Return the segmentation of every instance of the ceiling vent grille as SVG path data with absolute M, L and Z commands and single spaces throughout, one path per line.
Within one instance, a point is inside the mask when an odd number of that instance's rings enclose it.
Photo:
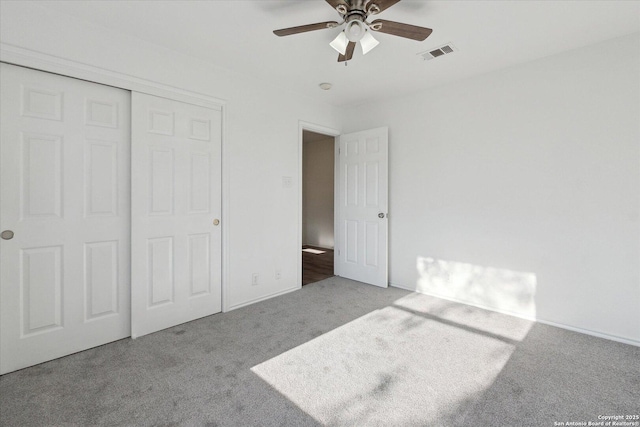
M 455 52 L 457 49 L 453 44 L 449 43 L 444 45 L 428 51 L 422 52 L 418 54 L 425 60 L 429 60 Z

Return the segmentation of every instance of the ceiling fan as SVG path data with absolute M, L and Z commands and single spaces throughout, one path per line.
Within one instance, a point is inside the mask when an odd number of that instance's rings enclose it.
M 372 49 L 380 43 L 373 37 L 372 32 L 384 33 L 420 41 L 424 40 L 432 33 L 432 29 L 391 21 L 380 19 L 369 22 L 368 17 L 377 15 L 400 1 L 401 0 L 326 0 L 341 16 L 342 22 L 331 21 L 281 29 L 273 31 L 278 36 L 286 36 L 306 32 L 330 28 L 336 28 L 345 24 L 344 28 L 330 44 L 339 53 L 338 62 L 348 61 L 352 58 L 356 45 L 359 41 L 364 55 Z

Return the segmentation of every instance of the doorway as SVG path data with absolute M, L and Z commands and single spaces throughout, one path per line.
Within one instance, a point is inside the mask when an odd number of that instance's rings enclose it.
M 302 286 L 334 276 L 334 249 L 335 245 L 334 230 L 334 193 L 335 183 L 334 179 L 335 151 L 335 140 L 334 136 L 303 129 L 302 136 L 302 279 Z

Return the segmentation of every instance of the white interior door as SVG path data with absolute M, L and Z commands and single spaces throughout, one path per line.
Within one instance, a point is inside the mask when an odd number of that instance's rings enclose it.
M 382 287 L 388 287 L 388 222 L 387 218 L 388 200 L 388 129 L 384 127 L 355 133 L 340 135 L 339 140 L 338 171 L 337 175 L 338 189 L 336 236 L 335 267 L 335 275 Z
M 130 93 L 123 90 L 6 64 L 0 64 L 1 95 L 0 124 L 0 228 L 2 232 L 0 266 L 0 374 L 26 367 L 129 336 L 130 332 L 130 156 Z
M 221 311 L 221 111 L 134 92 L 132 99 L 132 338 L 137 337 Z

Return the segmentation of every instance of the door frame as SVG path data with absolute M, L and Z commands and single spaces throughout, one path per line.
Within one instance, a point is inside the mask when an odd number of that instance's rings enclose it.
M 0 62 L 29 68 L 114 87 L 130 91 L 135 91 L 209 108 L 220 109 L 222 114 L 221 156 L 222 176 L 222 212 L 221 216 L 222 228 L 222 313 L 227 312 L 229 308 L 228 298 L 229 252 L 229 228 L 227 223 L 229 218 L 230 179 L 230 172 L 228 166 L 228 149 L 225 144 L 226 138 L 226 100 L 164 84 L 142 78 L 63 58 L 32 50 L 10 45 L 5 43 L 0 43 Z
M 297 288 L 302 289 L 302 231 L 303 187 L 302 183 L 303 175 L 303 131 L 305 130 L 327 135 L 334 138 L 334 206 L 337 206 L 338 199 L 339 195 L 338 190 L 338 176 L 339 171 L 337 167 L 339 159 L 339 138 L 341 131 L 336 129 L 300 120 L 299 124 L 298 161 L 298 220 L 297 259 Z M 334 237 L 335 235 L 337 217 L 336 212 L 334 208 Z M 334 260 L 336 252 L 334 249 Z

